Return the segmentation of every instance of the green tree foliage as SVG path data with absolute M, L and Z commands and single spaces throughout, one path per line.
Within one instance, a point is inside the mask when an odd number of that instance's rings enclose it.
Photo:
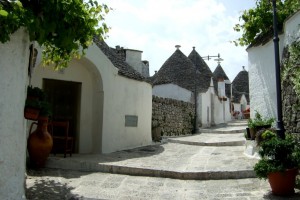
M 251 44 L 255 39 L 257 35 L 262 34 L 268 34 L 273 28 L 273 20 L 272 1 L 268 0 L 256 0 L 256 7 L 248 10 L 243 11 L 243 13 L 240 18 L 241 23 L 234 26 L 234 30 L 238 32 L 242 32 L 242 36 L 235 41 L 233 41 L 235 45 L 239 45 L 243 46 Z M 278 26 L 279 29 L 282 29 L 283 23 L 286 18 L 295 12 L 300 9 L 300 0 L 277 0 L 276 3 L 277 8 Z
M 86 1 L 82 0 L 22 0 L 18 1 L 14 0 L 0 0 L 0 42 L 4 43 L 10 40 L 10 35 L 21 27 L 25 27 L 28 31 L 31 41 L 37 41 L 39 45 L 43 46 L 43 60 L 44 64 L 55 64 L 55 69 L 66 67 L 70 60 L 74 57 L 79 57 L 84 54 L 84 50 L 92 43 L 93 37 L 98 37 L 102 39 L 105 37 L 109 29 L 104 22 L 104 16 L 111 10 L 104 4 L 99 5 L 97 1 L 90 0 Z

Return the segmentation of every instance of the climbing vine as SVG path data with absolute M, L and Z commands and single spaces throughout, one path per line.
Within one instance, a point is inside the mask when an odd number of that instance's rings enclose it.
M 273 18 L 272 3 L 268 0 L 256 0 L 256 7 L 248 10 L 243 11 L 243 13 L 239 19 L 242 23 L 236 24 L 233 28 L 236 32 L 242 32 L 242 36 L 234 41 L 235 45 L 239 45 L 243 46 L 251 44 L 259 34 L 264 35 L 268 33 L 273 30 Z M 295 12 L 300 9 L 300 0 L 277 0 L 276 3 L 277 8 L 278 28 L 282 30 L 283 23 L 285 19 Z
M 86 1 L 80 0 L 22 0 L 18 1 L 14 0 L 0 0 L 0 42 L 4 43 L 10 40 L 10 35 L 21 27 L 25 27 L 29 34 L 31 41 L 37 41 L 39 45 L 43 46 L 43 50 L 42 54 L 43 58 L 43 63 L 47 65 L 54 64 L 56 69 L 66 67 L 71 59 L 75 57 L 77 58 L 84 54 L 85 51 L 92 42 L 95 36 L 101 39 L 105 38 L 109 29 L 104 20 L 104 16 L 109 12 L 110 8 L 104 4 L 100 4 L 96 1 L 90 0 Z
M 300 42 L 299 38 L 297 42 L 297 40 L 288 46 L 287 53 L 287 59 L 286 57 L 283 61 L 283 65 L 284 67 L 282 73 L 282 79 L 283 81 L 288 79 L 291 80 L 294 89 L 298 97 L 299 95 L 300 97 Z

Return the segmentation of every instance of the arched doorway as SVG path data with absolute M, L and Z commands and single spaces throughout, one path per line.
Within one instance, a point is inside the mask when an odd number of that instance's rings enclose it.
M 49 67 L 45 68 L 40 65 L 36 68 L 32 78 L 32 85 L 37 86 L 49 91 L 53 99 L 52 100 L 54 108 L 58 108 L 54 112 L 56 118 L 70 118 L 73 122 L 73 129 L 76 133 L 75 146 L 75 153 L 102 153 L 102 135 L 103 113 L 103 91 L 102 78 L 99 71 L 95 65 L 86 58 L 83 58 L 79 60 L 72 60 L 68 68 L 62 70 L 56 71 Z

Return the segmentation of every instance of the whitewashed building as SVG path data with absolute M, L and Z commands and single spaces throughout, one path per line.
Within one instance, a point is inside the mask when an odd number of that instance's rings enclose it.
M 250 109 L 254 111 L 254 110 L 258 110 L 263 116 L 268 117 L 276 117 L 277 113 L 276 112 L 277 105 L 276 100 L 276 90 L 275 67 L 274 50 L 273 37 L 272 33 L 269 35 L 257 38 L 256 41 L 247 48 L 248 55 L 249 71 L 249 80 L 250 102 L 251 102 Z M 282 57 L 283 50 L 286 45 L 290 44 L 296 39 L 300 37 L 300 11 L 299 11 L 290 17 L 284 22 L 283 31 L 279 35 L 279 50 L 280 60 Z M 251 112 L 251 117 L 254 117 L 255 112 Z
M 250 107 L 249 90 L 249 78 L 248 74 L 243 65 L 243 70 L 239 72 L 232 82 L 232 102 L 233 106 L 232 111 L 238 112 L 242 112 L 249 108 Z
M 231 120 L 229 105 L 229 101 L 223 101 L 227 98 L 219 98 L 217 91 L 214 87 L 213 75 L 208 66 L 194 48 L 188 57 L 183 54 L 180 50 L 180 46 L 176 45 L 176 50 L 165 62 L 160 69 L 151 79 L 153 86 L 153 95 L 161 97 L 174 99 L 193 103 L 197 102 L 197 116 L 198 124 L 203 127 L 209 127 L 213 125 L 226 122 Z M 225 84 L 223 89 L 225 92 Z M 195 99 L 195 94 L 197 95 Z
M 85 55 L 81 60 L 73 59 L 67 69 L 55 71 L 49 67 L 42 67 L 40 63 L 34 71 L 31 82 L 33 86 L 41 87 L 46 91 L 53 106 L 53 119 L 68 119 L 71 123 L 71 131 L 75 137 L 75 153 L 107 153 L 116 151 L 150 144 L 152 142 L 151 135 L 152 93 L 152 88 L 150 84 L 144 81 L 144 77 L 130 66 L 127 62 L 103 41 L 94 40 L 95 44 L 89 47 Z M 127 54 L 127 59 L 134 63 L 143 63 L 137 54 Z

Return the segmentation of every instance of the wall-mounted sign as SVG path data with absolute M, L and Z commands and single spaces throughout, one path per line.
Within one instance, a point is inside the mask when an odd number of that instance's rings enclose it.
M 138 125 L 138 116 L 132 115 L 125 115 L 125 127 L 137 127 Z

